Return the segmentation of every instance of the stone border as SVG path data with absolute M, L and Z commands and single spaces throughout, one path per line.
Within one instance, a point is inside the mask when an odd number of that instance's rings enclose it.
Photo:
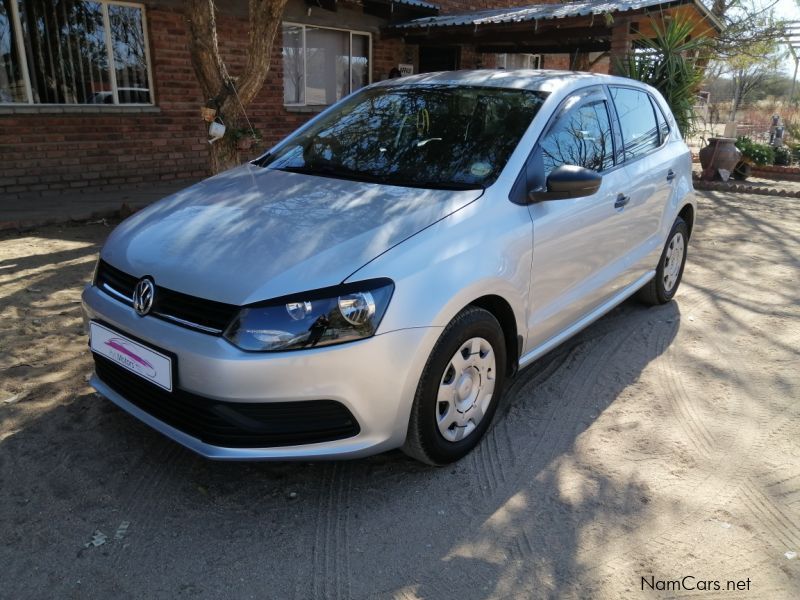
M 768 165 L 761 166 L 753 166 L 752 169 L 755 173 L 757 171 L 761 172 L 777 174 L 787 174 L 800 175 L 800 166 L 790 166 Z
M 792 191 L 784 189 L 771 188 L 763 186 L 754 186 L 743 183 L 716 181 L 707 181 L 694 178 L 693 182 L 695 190 L 700 190 L 730 192 L 747 193 L 761 195 L 800 198 L 800 190 L 796 191 Z
M 751 167 L 751 176 L 759 177 L 776 180 L 800 181 L 800 167 L 772 166 L 764 165 L 766 166 L 755 166 Z

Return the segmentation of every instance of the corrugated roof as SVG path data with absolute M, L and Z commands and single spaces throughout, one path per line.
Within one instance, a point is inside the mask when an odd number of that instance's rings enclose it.
M 467 13 L 453 14 L 419 18 L 407 22 L 390 25 L 387 29 L 412 29 L 434 27 L 446 27 L 521 22 L 624 12 L 680 3 L 673 0 L 588 0 L 575 2 L 558 4 L 539 4 L 519 7 L 481 10 Z M 690 0 L 686 3 L 693 4 L 717 24 L 716 20 L 698 0 Z
M 426 8 L 432 10 L 440 10 L 440 7 L 438 5 L 427 2 L 420 0 L 390 0 L 397 4 L 406 5 L 416 7 Z

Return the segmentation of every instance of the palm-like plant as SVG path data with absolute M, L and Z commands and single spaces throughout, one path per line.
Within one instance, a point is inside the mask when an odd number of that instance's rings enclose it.
M 651 17 L 651 23 L 656 36 L 651 38 L 643 37 L 637 41 L 637 48 L 623 59 L 615 62 L 615 69 L 622 75 L 651 85 L 660 91 L 667 101 L 684 136 L 692 131 L 695 117 L 693 108 L 697 91 L 703 78 L 703 69 L 701 65 L 711 41 L 708 37 L 695 34 L 696 25 L 686 17 L 679 16 L 671 17 L 663 15 L 658 19 Z

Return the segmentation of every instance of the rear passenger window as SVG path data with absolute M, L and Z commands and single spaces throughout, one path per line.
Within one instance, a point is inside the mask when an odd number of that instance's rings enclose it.
M 651 101 L 655 109 L 657 120 L 659 132 L 659 138 L 660 144 L 663 144 L 669 136 L 670 128 L 666 121 L 665 117 L 661 108 L 655 100 L 651 96 Z
M 643 155 L 659 146 L 659 134 L 654 109 L 647 93 L 629 88 L 611 87 L 611 93 L 618 115 L 624 144 L 625 158 L 629 160 Z
M 559 119 L 551 131 L 549 131 L 540 144 L 544 166 L 545 177 L 555 168 L 564 165 L 574 165 L 597 171 L 602 171 L 613 166 L 613 145 L 610 121 L 605 101 L 598 101 L 575 108 Z

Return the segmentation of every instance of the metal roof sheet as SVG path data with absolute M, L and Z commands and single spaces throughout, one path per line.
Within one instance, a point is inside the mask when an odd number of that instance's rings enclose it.
M 673 0 L 584 0 L 584 1 L 556 4 L 540 4 L 518 7 L 480 10 L 467 13 L 453 14 L 419 18 L 407 22 L 390 25 L 387 29 L 404 29 L 436 27 L 446 27 L 521 22 L 624 12 L 677 3 Z M 706 8 L 696 0 L 685 3 L 694 3 L 706 16 L 711 16 Z
M 432 10 L 440 10 L 440 6 L 421 0 L 390 0 L 397 4 L 405 5 L 409 6 L 425 8 Z

